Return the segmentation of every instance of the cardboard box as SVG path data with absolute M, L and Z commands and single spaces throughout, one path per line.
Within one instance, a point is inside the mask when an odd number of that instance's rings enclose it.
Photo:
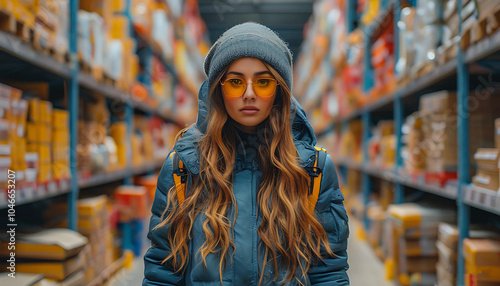
M 23 235 L 18 234 L 16 238 L 16 258 L 42 259 L 47 260 L 63 260 L 76 255 L 80 252 L 89 240 L 77 232 L 68 229 L 58 228 L 56 229 L 48 229 L 33 234 Z M 0 256 L 9 257 L 8 242 L 3 240 L 0 244 Z
M 500 265 L 488 266 L 469 264 L 466 260 L 465 271 L 466 273 L 476 275 L 477 279 L 477 281 L 484 282 L 496 282 L 500 284 Z
M 64 280 L 72 274 L 82 269 L 84 265 L 83 255 L 78 255 L 71 258 L 67 259 L 63 261 L 52 261 L 28 262 L 16 261 L 16 272 L 33 273 L 37 273 L 44 274 L 45 277 L 59 281 Z
M 455 252 L 458 247 L 458 230 L 456 225 L 445 223 L 440 223 L 439 226 L 438 237 L 438 241 L 440 242 L 449 249 L 453 249 Z
M 498 169 L 496 170 L 479 168 L 476 175 L 472 178 L 473 184 L 476 186 L 487 189 L 495 191 L 498 191 L 500 186 L 500 174 Z
M 456 274 L 451 272 L 448 272 L 445 267 L 442 266 L 440 262 L 439 261 L 436 265 L 436 269 L 438 280 L 438 285 L 441 286 L 455 286 L 456 284 Z
M 69 113 L 67 110 L 57 109 L 53 109 L 52 116 L 52 128 L 55 130 L 68 130 L 69 126 Z
M 52 122 L 52 109 L 53 107 L 51 102 L 43 100 L 41 100 L 39 105 L 40 109 L 40 121 L 45 123 L 49 125 L 50 126 Z
M 29 121 L 34 122 L 39 122 L 40 120 L 40 99 L 36 98 L 32 98 L 28 100 L 29 104 L 29 109 L 28 116 Z
M 456 93 L 449 91 L 439 91 L 434 93 L 426 94 L 420 98 L 419 109 L 422 115 L 422 116 L 437 115 L 444 117 L 450 116 L 451 117 L 455 117 L 456 113 Z
M 500 266 L 500 239 L 474 239 L 466 238 L 463 243 L 464 245 L 464 258 L 469 264 L 481 266 L 494 265 Z
M 444 268 L 445 269 L 449 272 L 455 273 L 456 272 L 457 260 L 457 253 L 456 249 L 454 249 L 450 248 L 443 243 L 439 241 L 437 242 L 436 243 L 436 247 L 438 251 L 439 259 L 439 261 Z M 452 270 L 454 271 L 449 271 Z
M 129 38 L 130 36 L 129 29 L 130 31 L 130 24 L 128 19 L 126 16 L 114 15 L 111 19 L 110 23 L 109 34 L 110 38 L 115 39 L 119 39 L 124 40 Z

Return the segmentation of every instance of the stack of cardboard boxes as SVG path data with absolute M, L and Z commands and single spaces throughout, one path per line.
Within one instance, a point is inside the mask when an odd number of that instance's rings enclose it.
M 124 249 L 130 249 L 134 251 L 135 255 L 140 256 L 142 253 L 144 238 L 143 232 L 144 228 L 144 221 L 147 212 L 146 209 L 148 205 L 148 196 L 146 187 L 142 186 L 121 186 L 115 190 L 114 194 L 119 216 L 118 221 L 123 234 L 124 241 L 122 243 Z
M 452 286 L 457 285 L 457 273 L 458 241 L 459 230 L 456 225 L 444 223 L 439 224 L 438 240 L 436 245 L 438 250 L 439 255 L 438 264 L 436 265 L 438 278 L 438 284 L 441 286 Z M 485 279 L 476 279 L 483 278 L 479 273 L 483 273 L 480 268 L 477 268 L 474 256 L 484 250 L 478 250 L 486 245 L 495 246 L 494 240 L 500 238 L 498 231 L 494 231 L 495 228 L 487 225 L 472 225 L 468 236 L 472 239 L 464 239 L 464 250 L 466 245 L 470 248 L 464 251 L 464 255 L 465 259 L 471 261 L 467 272 L 466 279 L 469 285 L 484 285 L 489 286 L 489 284 L 482 284 L 477 282 Z M 493 244 L 488 243 L 493 241 Z
M 136 49 L 136 44 L 135 39 L 131 38 L 130 31 L 131 24 L 126 16 L 122 14 L 114 14 L 124 12 L 126 5 L 125 1 L 98 1 L 84 0 L 79 2 L 81 9 L 78 14 L 78 25 L 79 31 L 78 35 L 79 55 L 80 60 L 86 65 L 91 67 L 93 76 L 98 80 L 102 79 L 103 75 L 112 80 L 117 82 L 117 87 L 125 90 L 129 90 L 136 79 L 139 68 L 139 61 L 138 57 L 135 53 Z
M 17 112 L 21 98 L 22 92 L 19 90 L 6 85 L 0 84 L 0 175 L 0 188 L 1 192 L 0 201 L 4 203 L 7 201 L 8 175 L 10 169 L 18 173 L 20 181 L 16 185 L 17 189 L 21 190 L 26 165 L 24 159 L 24 154 L 26 151 L 26 142 L 24 136 L 24 131 L 26 124 L 26 111 L 23 113 Z M 16 128 L 18 125 L 22 134 L 19 137 Z M 27 103 L 23 101 L 23 107 Z
M 77 228 L 78 232 L 85 236 L 88 240 L 90 248 L 89 251 L 89 256 L 86 262 L 85 273 L 87 284 L 100 274 L 103 271 L 114 261 L 114 240 L 110 226 L 110 219 L 107 207 L 108 200 L 106 195 L 100 195 L 100 196 L 81 199 L 78 200 L 78 215 Z M 58 208 L 60 213 L 67 213 L 67 206 L 63 204 L 52 207 L 55 209 Z M 67 220 L 63 220 L 58 226 L 63 227 L 67 227 Z
M 69 148 L 70 143 L 69 128 L 69 114 L 67 110 L 57 109 L 53 109 L 52 116 L 52 144 L 51 148 L 53 160 L 52 165 L 52 172 L 54 180 L 61 182 L 61 180 L 65 180 L 71 178 L 70 167 Z
M 405 125 L 408 127 L 407 129 L 403 128 L 404 133 L 407 138 L 407 143 L 406 147 L 402 151 L 402 156 L 404 163 L 404 169 L 411 174 L 418 174 L 424 172 L 426 168 L 426 158 L 424 144 L 424 134 L 422 128 L 422 118 L 418 112 L 415 112 L 406 119 Z
M 43 274 L 46 279 L 55 283 L 49 285 L 85 285 L 85 276 L 84 269 L 87 257 L 84 248 L 89 240 L 77 232 L 68 229 L 58 228 L 45 230 L 30 234 L 16 234 L 16 242 L 14 246 L 9 245 L 9 241 L 2 240 L 0 243 L 0 256 L 5 257 L 2 261 L 7 261 L 8 265 L 3 262 L 2 268 L 7 270 L 11 266 L 9 260 L 14 261 L 13 266 L 14 272 L 21 273 L 36 273 Z
M 127 135 L 127 126 L 125 122 L 115 122 L 111 124 L 109 132 L 110 135 L 114 140 L 116 144 L 118 157 L 118 162 L 120 167 L 124 168 L 128 165 L 127 158 L 127 140 L 128 142 Z
M 44 195 L 35 192 L 53 191 L 62 187 L 62 183 L 70 179 L 69 160 L 69 146 L 68 111 L 59 109 L 53 109 L 51 102 L 34 97 L 27 100 L 21 99 L 22 94 L 21 90 L 0 83 L 0 169 L 4 170 L 5 177 L 0 178 L 1 187 L 4 191 L 6 187 L 8 169 L 15 171 L 17 198 L 29 198 L 35 195 Z M 32 90 L 39 90 L 41 94 L 48 94 L 48 85 L 37 83 L 14 83 L 16 87 L 25 88 L 30 91 L 26 92 L 27 97 Z
M 445 223 L 441 223 L 439 226 L 438 239 L 436 245 L 438 252 L 438 262 L 436 267 L 438 282 L 439 286 L 452 286 L 456 285 L 457 265 L 458 236 L 458 230 L 456 226 L 451 224 Z
M 436 246 L 436 242 L 438 235 L 438 226 L 440 222 L 454 222 L 457 213 L 453 210 L 431 205 L 426 206 L 410 203 L 405 204 L 389 205 L 388 212 L 389 232 L 387 233 L 388 237 L 384 242 L 387 253 L 386 264 L 386 275 L 389 279 L 396 278 L 403 285 L 410 285 L 410 283 L 416 283 L 419 285 L 433 285 L 437 279 L 436 274 L 436 265 L 438 258 Z
M 467 286 L 491 286 L 500 284 L 500 238 L 494 239 L 474 239 L 466 238 L 463 243 L 463 250 L 465 262 L 465 281 Z
M 39 164 L 38 173 L 38 183 L 43 185 L 48 183 L 53 179 L 52 170 L 52 150 L 51 146 L 52 138 L 52 106 L 51 102 L 38 99 L 39 98 L 33 98 L 29 100 L 29 118 L 27 134 L 28 144 L 28 152 L 33 152 L 38 153 Z
M 422 129 L 424 136 L 423 144 L 426 158 L 426 163 L 427 181 L 443 184 L 448 180 L 456 178 L 458 165 L 458 149 L 457 120 L 458 116 L 467 116 L 463 112 L 457 113 L 457 106 L 456 93 L 448 91 L 441 91 L 429 94 L 421 97 L 420 102 L 419 113 L 422 119 Z M 498 117 L 499 109 L 494 107 L 500 105 L 500 98 L 487 90 L 481 90 L 481 92 L 471 93 L 469 101 L 469 145 L 471 150 L 475 150 L 482 146 L 490 146 L 494 144 L 494 137 L 492 131 L 494 128 L 494 118 Z M 469 160 L 472 164 L 474 155 L 471 151 Z
M 456 125 L 457 127 L 456 98 L 456 92 L 442 91 L 422 96 L 420 100 L 420 113 L 422 118 L 424 137 L 424 142 L 426 157 L 426 170 L 429 174 L 433 174 L 436 182 L 443 183 L 450 178 L 456 178 L 458 151 Z
M 473 178 L 473 183 L 475 187 L 483 188 L 489 190 L 498 191 L 500 187 L 500 122 L 500 118 L 495 120 L 495 131 L 494 135 L 495 139 L 495 148 L 479 148 L 475 154 L 474 153 L 474 158 L 477 164 L 477 170 L 476 174 Z

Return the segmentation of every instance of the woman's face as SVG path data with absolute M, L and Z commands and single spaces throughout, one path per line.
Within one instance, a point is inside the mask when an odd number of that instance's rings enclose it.
M 246 83 L 246 89 L 241 91 L 242 95 L 235 97 L 235 95 L 231 96 L 225 91 L 224 86 L 222 86 L 222 91 L 224 103 L 228 114 L 237 124 L 240 129 L 249 133 L 255 133 L 257 125 L 264 121 L 270 114 L 276 95 L 276 88 L 272 88 L 270 93 L 261 92 L 266 90 L 266 84 L 273 83 L 274 78 L 262 61 L 256 58 L 248 57 L 243 57 L 235 60 L 230 64 L 226 73 L 221 82 L 225 84 L 238 85 Z M 251 82 L 261 84 L 263 88 L 258 87 L 257 94 Z

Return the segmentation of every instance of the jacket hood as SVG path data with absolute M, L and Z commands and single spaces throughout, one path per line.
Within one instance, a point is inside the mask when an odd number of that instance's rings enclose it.
M 196 124 L 192 126 L 184 133 L 183 137 L 178 140 L 174 148 L 190 173 L 198 174 L 199 170 L 199 155 L 197 151 L 197 146 L 199 141 L 204 135 L 206 131 L 208 121 L 207 117 L 209 109 L 214 107 L 209 105 L 209 99 L 208 78 L 202 85 L 199 91 L 198 98 L 198 112 Z M 292 95 L 291 98 L 290 123 L 292 126 L 294 144 L 301 159 L 301 166 L 306 166 L 315 160 L 315 151 L 314 147 L 317 143 L 317 139 L 311 126 L 308 121 L 304 110 Z

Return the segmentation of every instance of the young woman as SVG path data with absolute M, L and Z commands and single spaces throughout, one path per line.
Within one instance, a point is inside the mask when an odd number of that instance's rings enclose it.
M 159 175 L 148 237 L 152 243 L 145 256 L 145 285 L 349 285 L 347 255 L 348 221 L 334 165 L 329 154 L 320 169 L 322 177 L 317 202 L 312 205 L 308 199 L 312 177 L 306 170 L 316 163 L 316 138 L 303 110 L 292 95 L 292 55 L 287 46 L 271 29 L 256 23 L 248 22 L 233 27 L 225 32 L 211 48 L 204 61 L 204 68 L 208 78 L 200 89 L 197 123 L 179 132 L 174 149 L 167 158 Z M 188 174 L 185 192 L 180 184 L 176 185 L 173 174 L 178 162 L 175 157 L 179 158 Z

